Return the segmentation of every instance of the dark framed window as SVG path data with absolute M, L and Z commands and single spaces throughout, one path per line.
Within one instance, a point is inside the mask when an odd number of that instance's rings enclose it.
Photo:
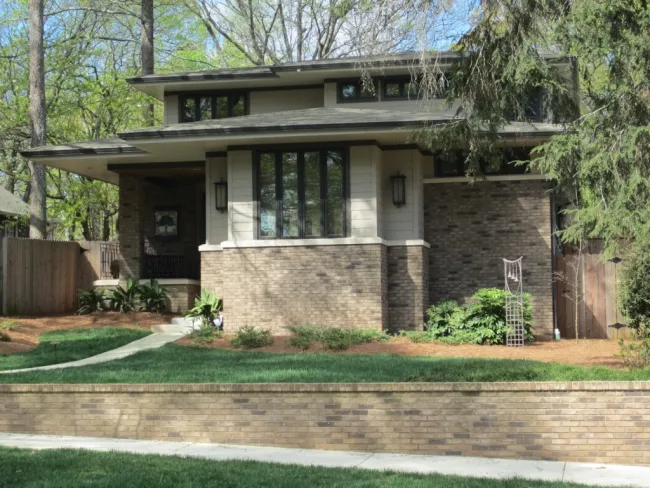
M 495 161 L 491 161 L 485 160 L 481 161 L 481 171 L 487 175 L 519 175 L 528 173 L 528 165 L 515 165 L 514 161 L 525 161 L 530 159 L 530 154 L 531 148 L 527 147 L 513 147 L 503 149 L 502 157 Z M 460 177 L 465 176 L 466 170 L 465 160 L 468 153 L 461 150 L 447 152 L 434 154 L 434 170 L 435 176 L 440 178 L 451 177 Z
M 344 148 L 334 149 L 315 149 L 276 151 L 260 151 L 255 153 L 258 235 L 259 239 L 346 237 L 348 228 L 347 208 L 348 204 L 348 150 Z
M 387 78 L 383 80 L 383 99 L 388 100 L 400 100 L 417 99 L 420 95 L 420 83 L 417 78 L 407 77 L 400 77 L 398 78 Z
M 362 102 L 377 101 L 377 84 L 375 80 L 370 83 L 365 83 L 361 80 L 351 80 L 347 81 L 341 81 L 337 82 L 337 99 L 339 103 L 354 102 Z
M 394 100 L 411 100 L 420 98 L 422 96 L 421 89 L 421 76 L 404 76 L 400 77 L 395 77 L 385 78 L 382 82 L 383 87 L 382 92 L 382 99 L 387 101 Z M 449 88 L 450 73 L 446 73 L 437 76 L 437 81 L 438 86 L 436 90 L 436 98 L 446 98 Z
M 544 94 L 542 89 L 537 88 L 535 89 L 531 89 L 524 97 L 522 106 L 518 115 L 515 109 L 516 108 L 512 107 L 506 111 L 506 117 L 508 120 L 519 121 L 526 121 L 541 122 L 544 118 Z
M 248 95 L 244 92 L 238 92 L 236 93 L 208 94 L 197 94 L 185 95 L 180 97 L 180 118 L 181 122 L 192 122 L 204 120 L 218 119 L 248 115 Z

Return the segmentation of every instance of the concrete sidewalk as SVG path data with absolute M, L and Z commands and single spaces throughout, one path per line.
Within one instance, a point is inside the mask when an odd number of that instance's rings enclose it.
M 66 437 L 0 433 L 0 446 L 30 449 L 84 449 L 96 451 L 116 451 L 143 454 L 174 455 L 216 460 L 251 460 L 264 462 L 344 468 L 358 468 L 372 470 L 389 470 L 422 474 L 439 474 L 500 479 L 517 477 L 536 480 L 572 482 L 596 486 L 619 487 L 623 486 L 650 487 L 650 467 L 542 461 L 513 460 L 461 457 L 408 455 L 337 451 L 322 451 L 314 450 L 190 443 L 78 437 Z
M 33 371 L 41 371 L 85 366 L 89 365 L 98 364 L 123 358 L 145 350 L 158 348 L 168 343 L 178 340 L 184 336 L 185 333 L 167 332 L 165 333 L 154 333 L 141 339 L 132 342 L 116 349 L 112 350 L 87 358 L 75 361 L 31 368 L 12 370 L 0 371 L 0 374 L 9 374 Z

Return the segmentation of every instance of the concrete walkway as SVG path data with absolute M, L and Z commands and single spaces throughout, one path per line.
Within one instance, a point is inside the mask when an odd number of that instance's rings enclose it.
M 40 371 L 69 368 L 98 364 L 123 358 L 145 350 L 158 348 L 170 342 L 174 342 L 184 336 L 184 333 L 168 332 L 163 333 L 154 333 L 148 336 L 130 343 L 122 347 L 80 360 L 69 362 L 37 367 L 13 370 L 0 371 L 0 374 L 6 374 L 19 373 L 33 371 Z
M 439 474 L 500 479 L 517 477 L 536 480 L 572 482 L 596 486 L 619 487 L 625 486 L 650 487 L 650 467 L 542 461 L 513 460 L 461 457 L 388 454 L 341 451 L 330 451 L 225 445 L 80 437 L 67 437 L 0 433 L 0 446 L 30 449 L 84 449 L 96 451 L 116 451 L 143 454 L 173 455 L 214 460 L 248 460 L 299 465 L 397 471 L 422 474 Z

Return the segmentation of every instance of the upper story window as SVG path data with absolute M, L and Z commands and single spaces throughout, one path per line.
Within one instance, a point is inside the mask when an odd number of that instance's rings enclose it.
M 181 122 L 191 122 L 241 116 L 248 114 L 248 98 L 246 93 L 230 93 L 226 94 L 209 94 L 189 95 L 181 96 Z
M 419 80 L 408 76 L 409 77 L 389 78 L 383 80 L 383 100 L 400 100 L 417 99 L 420 92 L 420 85 Z
M 337 83 L 337 97 L 339 103 L 352 102 L 358 102 L 377 101 L 377 85 L 375 79 L 370 83 L 365 83 L 361 80 L 353 81 L 341 81 Z
M 342 149 L 321 150 L 256 152 L 256 175 L 258 210 L 258 238 L 292 238 L 345 237 L 347 233 L 347 188 L 348 174 L 347 151 Z
M 504 148 L 503 154 L 503 158 L 498 165 L 490 164 L 486 161 L 481 161 L 481 171 L 486 175 L 519 175 L 528 173 L 528 167 L 525 165 L 515 165 L 513 161 L 525 161 L 530 159 L 530 152 L 531 148 L 525 147 Z M 461 177 L 465 176 L 466 168 L 465 162 L 466 154 L 462 149 L 444 154 L 441 153 L 434 156 L 434 166 L 435 176 L 440 178 L 451 177 Z

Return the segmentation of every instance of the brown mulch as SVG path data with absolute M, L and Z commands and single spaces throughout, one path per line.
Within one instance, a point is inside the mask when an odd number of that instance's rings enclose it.
M 370 343 L 352 347 L 346 351 L 341 352 L 325 351 L 320 346 L 313 346 L 307 352 L 326 352 L 334 354 L 377 354 L 381 353 L 396 354 L 407 356 L 428 356 L 451 357 L 521 359 L 535 360 L 545 362 L 563 363 L 589 366 L 598 365 L 612 367 L 623 367 L 620 359 L 613 356 L 619 352 L 618 341 L 593 339 L 585 340 L 565 340 L 549 342 L 537 342 L 522 348 L 513 348 L 504 346 L 456 345 L 437 344 L 433 343 L 415 344 L 404 338 L 393 338 L 389 343 Z M 295 353 L 300 351 L 288 344 L 289 337 L 276 337 L 273 345 L 254 350 L 276 353 Z M 201 347 L 233 349 L 227 339 L 217 339 L 212 343 Z M 183 338 L 178 343 L 184 345 L 194 345 L 189 338 Z
M 0 322 L 13 322 L 19 326 L 11 330 L 1 330 L 11 338 L 11 342 L 0 342 L 0 353 L 5 355 L 28 351 L 36 347 L 40 335 L 46 332 L 57 330 L 83 328 L 95 328 L 120 326 L 150 330 L 152 325 L 171 322 L 172 315 L 162 315 L 151 313 L 141 312 L 129 314 L 122 314 L 115 312 L 104 312 L 100 314 L 82 315 L 66 315 L 32 318 L 0 317 Z

